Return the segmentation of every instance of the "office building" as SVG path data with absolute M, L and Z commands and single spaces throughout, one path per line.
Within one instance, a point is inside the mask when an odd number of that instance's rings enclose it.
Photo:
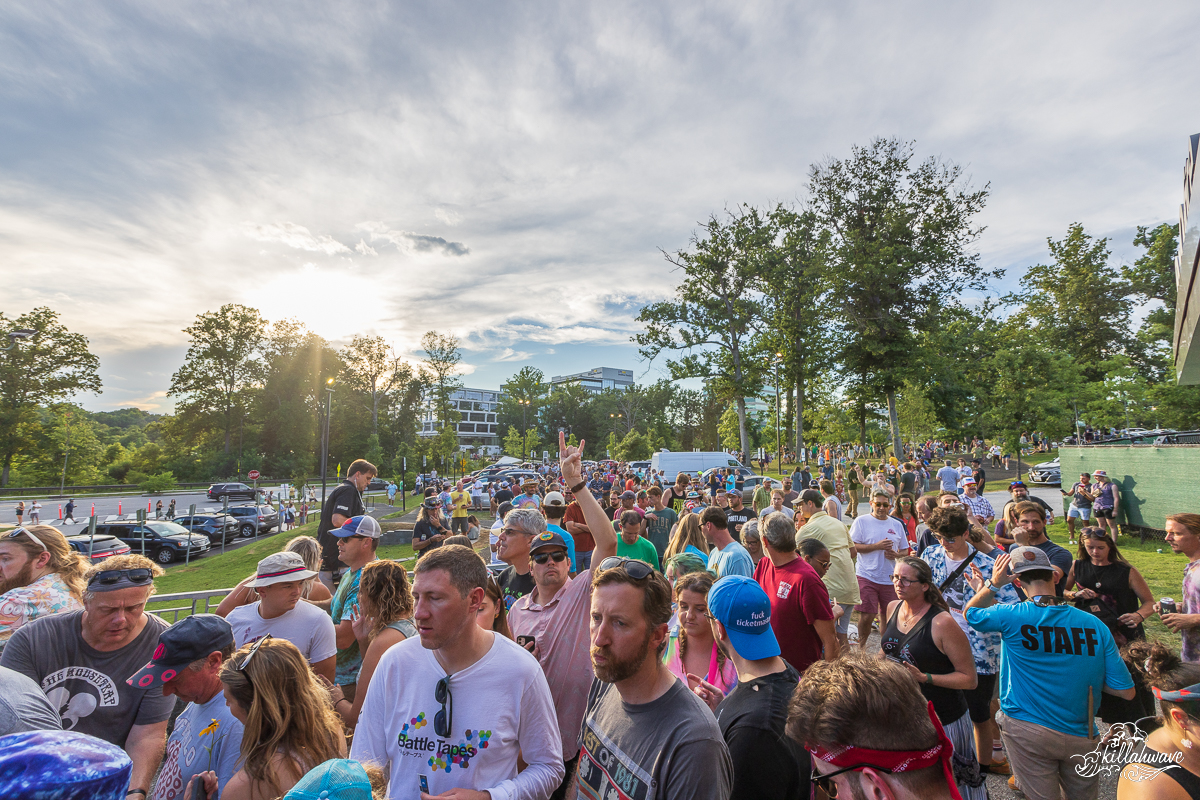
M 464 388 L 451 393 L 451 400 L 461 415 L 461 420 L 456 427 L 460 444 L 500 445 L 501 437 L 497 429 L 497 414 L 503 393 L 497 390 Z M 421 418 L 420 436 L 435 436 L 440 429 L 431 397 L 427 395 Z
M 563 376 L 556 376 L 551 378 L 550 385 L 577 384 L 594 393 L 598 393 L 606 389 L 612 389 L 623 391 L 634 383 L 632 370 L 619 369 L 606 367 L 600 367 L 584 372 Z

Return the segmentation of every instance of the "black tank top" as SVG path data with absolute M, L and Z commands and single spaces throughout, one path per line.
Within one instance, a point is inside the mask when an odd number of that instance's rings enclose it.
M 1175 780 L 1187 794 L 1189 798 L 1200 800 L 1200 777 L 1180 766 L 1176 766 L 1165 770 L 1162 774 Z M 1153 752 L 1159 752 L 1146 745 L 1145 750 Z M 1161 764 L 1155 763 L 1153 768 L 1161 768 Z M 1133 761 L 1137 761 L 1136 757 Z
M 933 605 L 906 634 L 898 629 L 898 614 L 903 605 L 902 601 L 896 607 L 881 637 L 883 653 L 912 663 L 920 671 L 936 675 L 953 673 L 955 669 L 949 657 L 938 649 L 933 639 L 931 624 L 936 616 L 947 612 Z M 922 683 L 920 687 L 925 698 L 933 703 L 935 711 L 944 726 L 954 722 L 967 713 L 968 708 L 963 691 Z

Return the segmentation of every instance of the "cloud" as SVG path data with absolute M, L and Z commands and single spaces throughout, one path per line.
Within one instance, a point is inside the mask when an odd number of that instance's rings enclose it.
M 533 353 L 526 351 L 517 351 L 510 347 L 506 347 L 498 354 L 492 360 L 496 362 L 513 361 L 525 361 L 533 357 Z
M 464 256 L 470 254 L 470 250 L 464 243 L 448 241 L 442 237 L 388 229 L 382 222 L 364 222 L 355 227 L 370 232 L 372 242 L 379 240 L 390 242 L 403 252 L 412 253 L 436 253 L 446 256 Z
M 244 230 L 247 236 L 258 241 L 281 243 L 293 248 L 330 255 L 350 252 L 349 248 L 327 235 L 316 236 L 305 227 L 288 222 L 263 224 L 245 223 Z
M 378 255 L 377 251 L 368 245 L 362 240 L 360 240 L 354 249 L 358 252 L 363 255 L 377 256 Z

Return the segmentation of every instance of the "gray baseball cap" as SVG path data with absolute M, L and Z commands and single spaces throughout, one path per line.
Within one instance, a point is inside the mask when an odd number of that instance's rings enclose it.
M 1028 546 L 1021 546 L 1012 549 L 1010 553 L 1010 571 L 1015 575 L 1032 570 L 1053 570 L 1053 566 L 1045 552 L 1036 547 Z

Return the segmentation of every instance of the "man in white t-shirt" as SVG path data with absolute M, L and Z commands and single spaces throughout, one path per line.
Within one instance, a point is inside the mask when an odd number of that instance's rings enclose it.
M 382 765 L 390 774 L 389 795 L 393 800 L 416 800 L 423 796 L 451 797 L 461 800 L 547 799 L 565 777 L 561 740 L 551 693 L 539 663 L 515 642 L 478 626 L 475 618 L 486 594 L 487 568 L 469 547 L 448 544 L 427 554 L 416 564 L 413 591 L 415 602 L 414 622 L 420 634 L 386 650 L 372 676 L 351 748 L 351 759 Z M 528 765 L 518 773 L 518 758 Z
M 331 617 L 311 603 L 301 601 L 302 583 L 318 574 L 307 568 L 299 554 L 285 551 L 268 556 L 259 562 L 255 581 L 249 584 L 255 588 L 260 598 L 257 602 L 235 608 L 226 618 L 233 629 L 237 648 L 253 642 L 268 634 L 287 640 L 296 646 L 309 662 L 314 672 L 332 682 L 335 678 L 337 646 L 335 629 Z
M 859 647 L 865 650 L 875 617 L 896 596 L 891 577 L 895 557 L 909 555 L 910 547 L 903 524 L 889 516 L 891 497 L 885 490 L 875 490 L 871 497 L 871 514 L 858 516 L 850 528 L 850 537 L 857 551 L 856 572 L 861 601 L 856 608 L 858 612 Z

